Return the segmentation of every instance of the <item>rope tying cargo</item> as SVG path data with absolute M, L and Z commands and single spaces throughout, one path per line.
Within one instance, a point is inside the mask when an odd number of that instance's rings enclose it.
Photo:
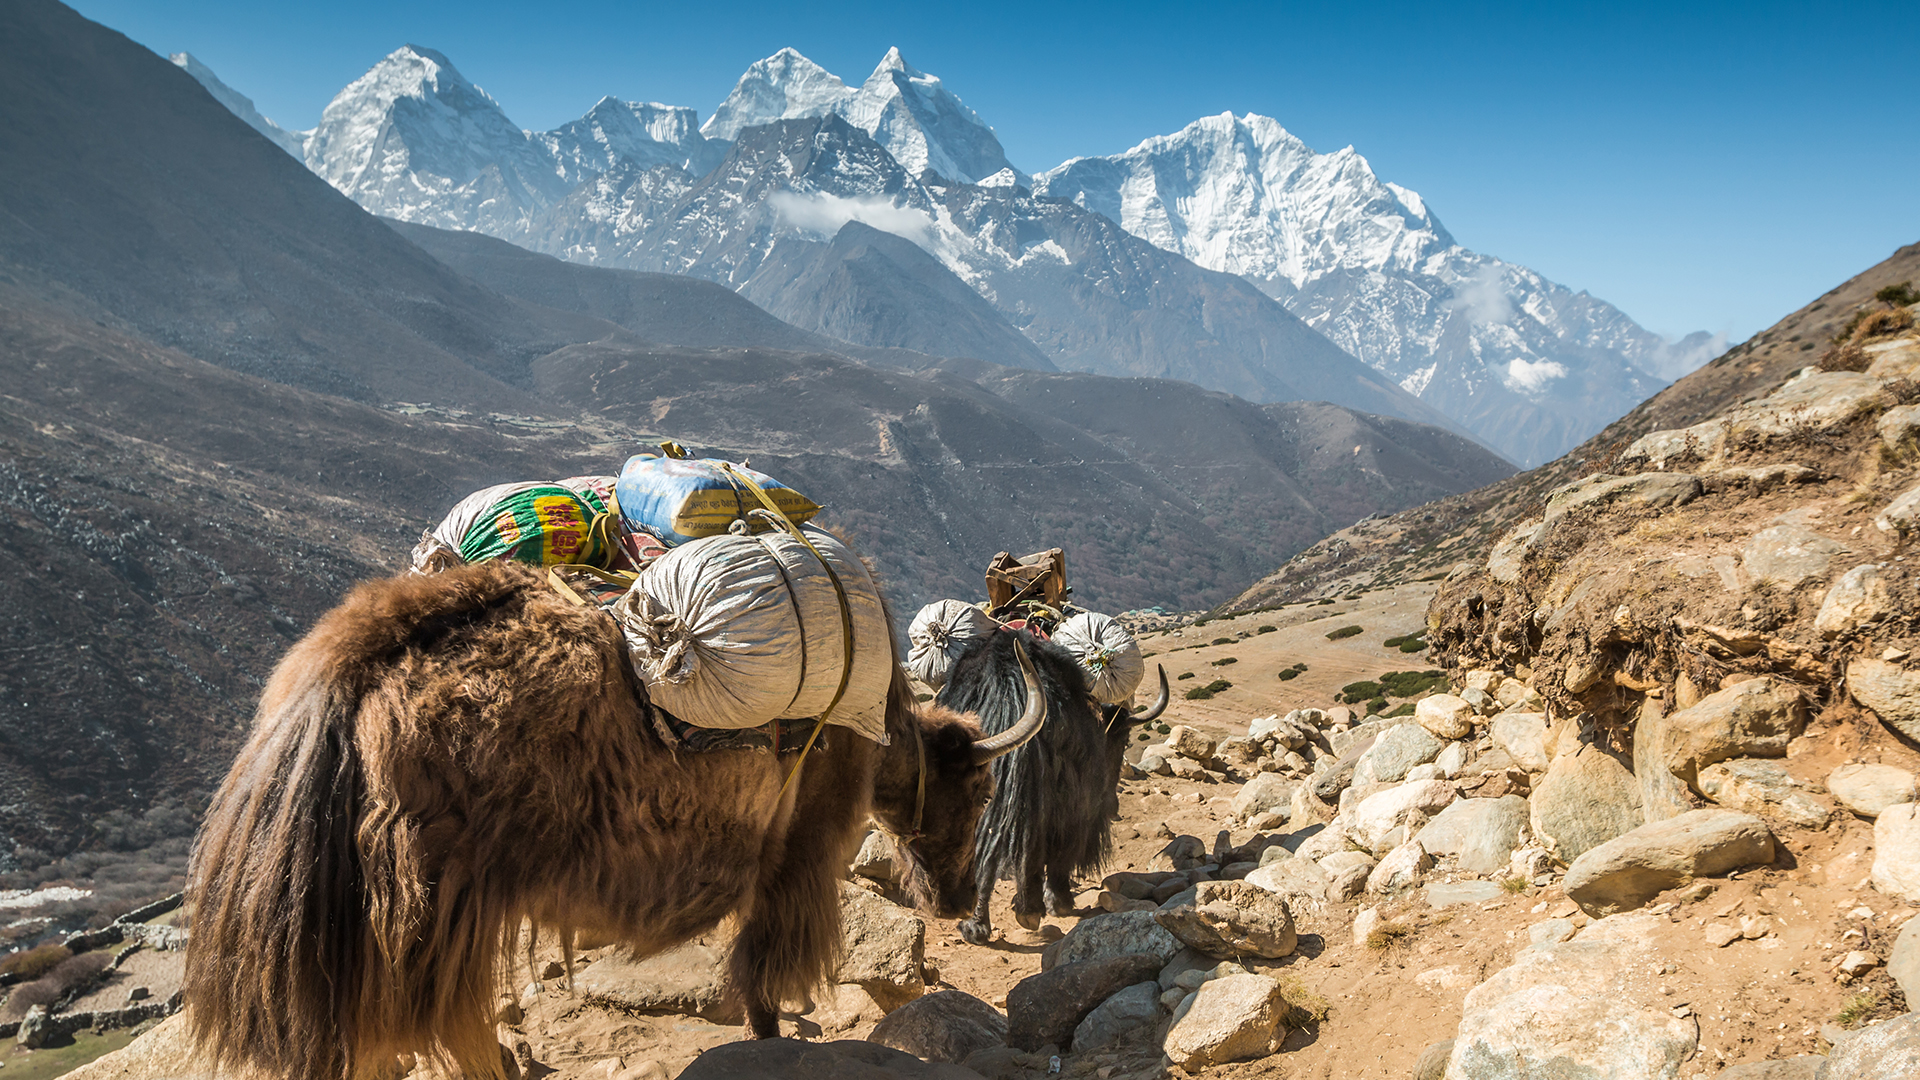
M 644 675 L 650 680 L 683 683 L 695 670 L 688 656 L 695 641 L 694 630 L 676 613 L 656 608 L 655 601 L 643 592 L 630 593 L 630 606 L 618 616 L 627 631 L 630 650 L 634 658 L 645 667 Z

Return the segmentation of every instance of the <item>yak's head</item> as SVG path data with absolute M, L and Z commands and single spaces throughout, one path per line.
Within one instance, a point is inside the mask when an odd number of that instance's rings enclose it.
M 1026 711 L 1016 723 L 997 735 L 982 737 L 976 717 L 933 704 L 913 702 L 902 675 L 896 678 L 894 714 L 905 722 L 889 722 L 891 741 L 876 777 L 873 815 L 894 839 L 895 876 L 918 907 L 940 918 L 958 918 L 971 912 L 977 897 L 975 829 L 995 791 L 990 762 L 1020 747 L 1038 733 L 1046 718 L 1046 702 L 1024 648 L 1017 651 L 1026 685 Z

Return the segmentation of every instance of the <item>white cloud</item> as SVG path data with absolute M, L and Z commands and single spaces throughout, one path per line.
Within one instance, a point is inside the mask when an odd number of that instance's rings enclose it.
M 1508 388 L 1524 393 L 1537 393 L 1544 389 L 1549 382 L 1566 376 L 1567 370 L 1561 363 L 1549 360 L 1531 362 L 1521 358 L 1515 358 L 1509 362 L 1504 381 Z
M 1473 324 L 1504 323 L 1514 315 L 1513 303 L 1507 292 L 1498 263 L 1490 263 L 1480 267 L 1457 285 L 1448 306 L 1456 310 L 1464 311 Z
M 790 191 L 780 191 L 771 196 L 767 202 L 787 224 L 795 228 L 829 237 L 835 234 L 850 221 L 858 221 L 873 228 L 901 237 L 923 247 L 929 244 L 933 222 L 924 214 L 914 209 L 897 206 L 880 197 L 848 198 L 822 193 L 808 195 Z

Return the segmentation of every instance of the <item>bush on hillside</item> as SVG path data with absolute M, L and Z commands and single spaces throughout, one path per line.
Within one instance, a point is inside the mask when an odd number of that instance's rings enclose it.
M 1278 628 L 1272 625 L 1261 625 L 1256 630 L 1256 635 L 1276 632 Z
M 1895 307 L 1905 307 L 1920 301 L 1920 293 L 1914 290 L 1912 280 L 1898 284 L 1886 286 L 1874 293 L 1877 300 Z
M 21 981 L 36 980 L 51 971 L 72 954 L 63 944 L 49 944 L 30 950 L 11 954 L 0 962 L 0 975 L 14 976 Z
M 1278 678 L 1284 681 L 1291 680 L 1298 677 L 1302 673 L 1297 669 L 1290 668 L 1282 670 L 1278 674 Z
M 1364 632 L 1362 627 L 1355 625 L 1335 629 L 1325 634 L 1326 639 L 1336 641 L 1355 636 Z
M 1184 694 L 1187 700 L 1206 700 L 1231 687 L 1233 683 L 1222 679 L 1216 679 L 1208 684 L 1190 689 Z

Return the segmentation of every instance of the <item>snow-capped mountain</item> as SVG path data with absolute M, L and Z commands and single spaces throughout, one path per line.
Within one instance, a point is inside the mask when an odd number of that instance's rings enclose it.
M 789 47 L 751 66 L 701 129 L 709 138 L 736 139 L 744 129 L 782 120 L 839 115 L 868 134 L 915 177 L 928 169 L 947 179 L 974 183 L 1012 167 L 992 130 L 937 78 L 908 65 L 898 48 L 891 48 L 858 91 Z
M 619 100 L 610 96 L 602 98 L 586 115 L 555 130 L 529 136 L 553 159 L 558 175 L 570 185 L 610 171 L 624 163 L 644 169 L 667 164 L 696 176 L 709 172 L 724 157 L 729 142 L 709 139 L 700 131 L 697 113 L 691 108 Z
M 1704 334 L 1673 344 L 1643 329 L 1612 305 L 1554 283 L 1525 268 L 1459 246 L 1417 193 L 1380 179 L 1352 147 L 1319 155 L 1267 116 L 1226 114 L 1199 120 L 1179 132 L 1147 140 L 1122 155 L 1075 159 L 1034 178 L 1035 192 L 1073 201 L 1117 221 L 1128 231 L 1210 268 L 1245 276 L 1349 351 L 1451 414 L 1515 460 L 1533 464 L 1561 453 L 1711 354 Z
M 334 97 L 308 140 L 304 159 L 307 166 L 371 212 L 426 224 L 513 236 L 533 213 L 559 200 L 570 187 L 544 148 L 511 122 L 495 100 L 461 74 L 437 51 L 408 44 L 390 54 Z
M 169 59 L 200 83 L 213 97 L 235 115 L 297 159 L 304 159 L 304 147 L 309 133 L 294 131 L 281 127 L 260 113 L 251 99 L 233 89 L 220 80 L 211 69 L 187 52 L 172 53 Z

